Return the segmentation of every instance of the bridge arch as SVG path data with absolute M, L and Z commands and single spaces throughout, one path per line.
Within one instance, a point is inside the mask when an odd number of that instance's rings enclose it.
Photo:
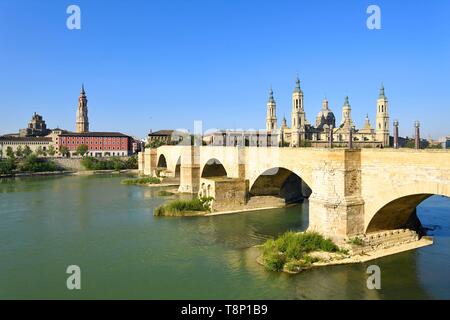
M 163 168 L 167 169 L 168 168 L 167 161 L 167 160 L 164 154 L 160 154 L 158 158 L 157 164 L 157 168 L 159 169 L 163 169 Z
M 293 171 L 283 167 L 273 167 L 262 172 L 254 179 L 250 186 L 249 190 L 250 196 L 274 196 L 283 198 L 286 203 L 293 203 L 302 201 L 304 198 L 308 198 L 312 192 L 308 184 L 302 179 L 300 175 Z
M 224 166 L 219 160 L 215 158 L 210 158 L 203 166 L 201 172 L 201 176 L 202 178 L 215 177 L 224 177 L 228 176 L 227 170 L 226 170 Z
M 391 191 L 390 193 L 385 191 L 378 197 L 376 202 L 371 204 L 369 203 L 365 209 L 365 231 L 366 233 L 403 228 L 407 227 L 412 228 L 416 228 L 421 225 L 416 214 L 416 210 L 417 206 L 430 197 L 438 195 L 450 198 L 450 187 L 443 184 L 421 182 L 411 186 L 405 186 Z

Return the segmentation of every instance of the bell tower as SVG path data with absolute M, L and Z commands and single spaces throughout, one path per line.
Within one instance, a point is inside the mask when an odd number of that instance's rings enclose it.
M 292 99 L 292 114 L 291 119 L 292 123 L 291 140 L 291 147 L 299 147 L 301 143 L 305 138 L 305 131 L 306 117 L 304 109 L 304 95 L 301 89 L 300 84 L 300 80 L 297 76 L 296 85 L 293 92 Z
M 273 91 L 271 87 L 269 94 L 269 99 L 267 103 L 267 107 L 266 126 L 266 131 L 270 132 L 272 131 L 276 131 L 277 129 L 276 105 L 276 104 L 275 100 L 273 96 Z
M 78 106 L 76 120 L 76 132 L 79 133 L 85 133 L 89 132 L 88 110 L 88 105 L 87 107 L 88 102 L 84 88 L 83 84 L 81 90 L 78 100 Z
M 376 130 L 375 128 L 376 135 L 376 139 L 381 142 L 383 147 L 389 147 L 390 143 L 390 128 L 388 108 L 388 100 L 385 94 L 384 85 L 382 85 L 379 96 L 377 102 L 376 125 Z

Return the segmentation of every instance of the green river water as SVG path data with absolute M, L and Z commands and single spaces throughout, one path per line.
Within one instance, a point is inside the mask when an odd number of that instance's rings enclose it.
M 295 299 L 393 299 L 408 298 L 419 299 L 450 298 L 450 200 L 442 197 L 433 197 L 421 204 L 418 210 L 419 217 L 424 224 L 433 228 L 435 245 L 362 264 L 319 268 L 294 275 L 269 272 L 255 262 L 259 250 L 251 247 L 288 230 L 304 230 L 308 224 L 308 203 L 298 207 L 222 216 L 191 218 L 155 218 L 152 214 L 153 209 L 167 200 L 157 196 L 158 189 L 120 185 L 122 177 L 104 176 L 68 176 L 0 181 L 0 298 L 53 299 Z M 66 287 L 66 267 L 77 264 L 81 269 L 82 290 L 69 291 Z M 366 269 L 372 263 L 381 267 L 381 290 L 368 290 Z

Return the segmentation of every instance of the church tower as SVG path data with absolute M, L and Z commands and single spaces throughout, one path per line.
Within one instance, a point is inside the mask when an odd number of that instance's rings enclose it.
M 267 103 L 267 108 L 266 127 L 266 131 L 276 131 L 277 129 L 276 105 L 276 104 L 275 100 L 273 96 L 273 91 L 271 87 L 269 94 L 269 99 Z
M 304 96 L 303 92 L 300 87 L 300 81 L 297 76 L 296 85 L 292 97 L 292 112 L 291 145 L 293 147 L 298 147 L 305 138 L 305 132 L 306 116 L 304 110 Z
M 350 97 L 346 96 L 344 104 L 342 110 L 342 122 L 340 127 L 343 128 L 348 129 L 352 127 L 353 126 L 353 122 L 351 116 L 351 107 L 349 102 L 349 98 Z
M 390 126 L 389 121 L 388 104 L 388 100 L 385 94 L 384 85 L 382 85 L 379 96 L 377 102 L 376 125 L 376 130 L 375 128 L 376 136 L 376 140 L 382 142 L 382 147 L 388 147 L 390 144 Z
M 85 133 L 89 132 L 88 110 L 87 104 L 88 102 L 84 88 L 83 84 L 81 90 L 80 95 L 78 101 L 78 105 L 76 123 L 76 132 L 79 133 Z

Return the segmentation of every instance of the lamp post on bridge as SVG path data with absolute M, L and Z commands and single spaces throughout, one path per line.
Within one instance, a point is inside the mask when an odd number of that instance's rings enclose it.
M 348 147 L 349 149 L 353 149 L 353 130 L 356 129 L 352 126 L 349 127 L 348 143 Z
M 420 149 L 420 123 L 419 121 L 415 121 L 415 149 Z
M 397 149 L 399 148 L 399 122 L 398 120 L 394 120 L 393 124 L 394 126 L 394 148 Z
M 329 147 L 330 149 L 333 148 L 333 125 L 330 125 L 329 130 Z

